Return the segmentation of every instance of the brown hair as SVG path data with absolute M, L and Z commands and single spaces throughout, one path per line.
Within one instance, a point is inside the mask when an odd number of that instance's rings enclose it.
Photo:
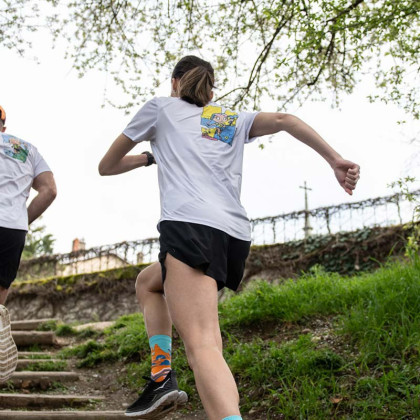
M 212 90 L 214 86 L 214 70 L 210 63 L 195 56 L 186 56 L 179 61 L 173 70 L 172 77 L 179 80 L 178 94 L 180 98 L 190 103 L 201 107 L 207 104 L 211 99 Z

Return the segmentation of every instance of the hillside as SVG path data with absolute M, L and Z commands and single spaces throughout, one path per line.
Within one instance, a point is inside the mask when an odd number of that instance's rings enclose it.
M 420 262 L 418 258 L 413 261 L 390 263 L 371 273 L 345 277 L 315 268 L 312 273 L 277 285 L 258 280 L 243 293 L 228 297 L 219 305 L 226 357 L 238 382 L 241 396 L 241 407 L 246 419 L 415 419 L 420 417 L 420 377 L 419 364 L 420 342 Z M 113 326 L 91 339 L 74 338 L 79 344 L 64 352 L 67 357 L 78 357 L 78 366 L 113 380 L 113 389 L 124 389 L 127 401 L 115 400 L 119 410 L 123 402 L 129 402 L 145 381 L 140 377 L 149 373 L 149 351 L 142 317 L 138 313 L 119 318 Z M 180 340 L 174 337 L 174 368 L 178 371 L 180 385 L 190 396 L 189 411 L 174 418 L 191 418 L 204 419 Z
M 399 257 L 403 254 L 406 238 L 412 232 L 405 226 L 399 226 L 367 228 L 355 231 L 322 236 L 313 236 L 308 239 L 279 244 L 252 247 L 250 255 L 247 261 L 243 285 L 252 284 L 254 279 L 262 278 L 271 281 L 299 276 L 303 272 L 307 272 L 320 265 L 328 272 L 335 272 L 346 275 L 374 270 L 391 257 Z M 99 320 L 103 321 L 114 320 L 119 316 L 137 311 L 137 304 L 134 292 L 135 276 L 147 265 L 136 265 L 116 269 L 61 277 L 54 276 L 45 278 L 17 281 L 13 283 L 8 299 L 8 306 L 14 319 L 57 318 L 67 322 Z M 22 273 L 28 269 L 23 266 Z

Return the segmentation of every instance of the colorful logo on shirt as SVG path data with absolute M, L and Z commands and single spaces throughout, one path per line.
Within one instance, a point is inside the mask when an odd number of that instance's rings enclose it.
M 5 150 L 5 154 L 24 163 L 26 162 L 29 152 L 29 145 L 24 141 L 12 136 L 6 134 L 2 134 L 3 142 L 6 146 Z
M 204 107 L 201 117 L 201 125 L 202 137 L 211 140 L 215 141 L 219 140 L 232 146 L 232 144 L 236 129 L 236 124 L 238 116 L 235 112 L 223 108 L 219 106 L 209 105 Z

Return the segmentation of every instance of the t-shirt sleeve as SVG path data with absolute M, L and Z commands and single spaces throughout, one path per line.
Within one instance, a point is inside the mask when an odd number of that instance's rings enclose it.
M 258 113 L 259 112 L 241 112 L 240 115 L 242 120 L 243 128 L 243 133 L 244 131 L 245 138 L 244 142 L 246 143 L 250 143 L 257 139 L 257 137 L 254 137 L 250 138 L 249 135 L 252 126 L 255 118 Z
M 32 156 L 33 162 L 33 173 L 34 173 L 33 177 L 35 178 L 40 174 L 44 172 L 51 172 L 51 169 L 38 151 L 36 147 L 32 146 L 33 147 L 32 151 L 33 157 Z
M 148 141 L 154 141 L 156 134 L 156 128 L 158 112 L 158 101 L 156 97 L 146 103 L 136 114 L 122 133 L 135 142 Z

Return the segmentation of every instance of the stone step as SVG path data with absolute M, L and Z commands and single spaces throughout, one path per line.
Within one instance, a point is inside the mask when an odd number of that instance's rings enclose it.
M 22 371 L 23 370 L 28 369 L 29 366 L 39 364 L 46 366 L 41 369 L 37 368 L 38 371 L 42 370 L 47 370 L 51 363 L 57 363 L 57 367 L 50 370 L 56 371 L 58 366 L 64 367 L 68 366 L 65 360 L 59 359 L 18 359 L 17 362 L 16 370 Z M 6 362 L 0 362 L 0 370 L 7 368 L 9 362 L 5 361 Z M 66 369 L 60 368 L 59 370 L 64 370 Z M 34 370 L 29 368 L 32 372 Z M 45 364 L 48 363 L 48 365 Z
M 18 352 L 18 358 L 21 359 L 43 358 L 45 359 L 43 360 L 48 360 L 54 356 L 54 353 L 50 352 Z
M 12 334 L 14 340 L 17 346 L 22 346 L 22 347 L 36 344 L 43 345 L 53 345 L 57 343 L 54 332 L 49 331 L 45 332 L 37 331 L 13 331 Z
M 22 371 L 20 372 L 14 372 L 10 379 L 7 383 L 11 382 L 15 388 L 23 388 L 23 389 L 35 387 L 45 390 L 53 383 L 66 383 L 75 381 L 79 379 L 79 375 L 75 372 L 36 372 Z M 8 385 L 2 384 L 0 388 Z
M 82 420 L 127 420 L 127 418 L 122 411 L 31 411 L 0 410 L 0 420 L 32 420 L 36 419 L 43 420 L 59 420 L 63 419 Z
M 92 401 L 100 401 L 105 399 L 105 397 L 99 396 L 60 395 L 32 394 L 13 394 L 7 393 L 5 394 L 0 394 L 0 407 L 7 408 L 54 408 L 71 407 L 84 405 Z
M 35 330 L 42 324 L 46 322 L 57 322 L 60 320 L 56 319 L 37 319 L 33 320 L 27 320 L 13 321 L 11 322 L 11 326 L 12 330 L 16 331 L 17 330 L 21 331 L 22 330 Z
M 18 359 L 17 365 L 17 369 L 20 370 L 26 369 L 29 366 L 36 364 L 54 363 L 58 363 L 62 364 L 66 361 L 62 359 Z

